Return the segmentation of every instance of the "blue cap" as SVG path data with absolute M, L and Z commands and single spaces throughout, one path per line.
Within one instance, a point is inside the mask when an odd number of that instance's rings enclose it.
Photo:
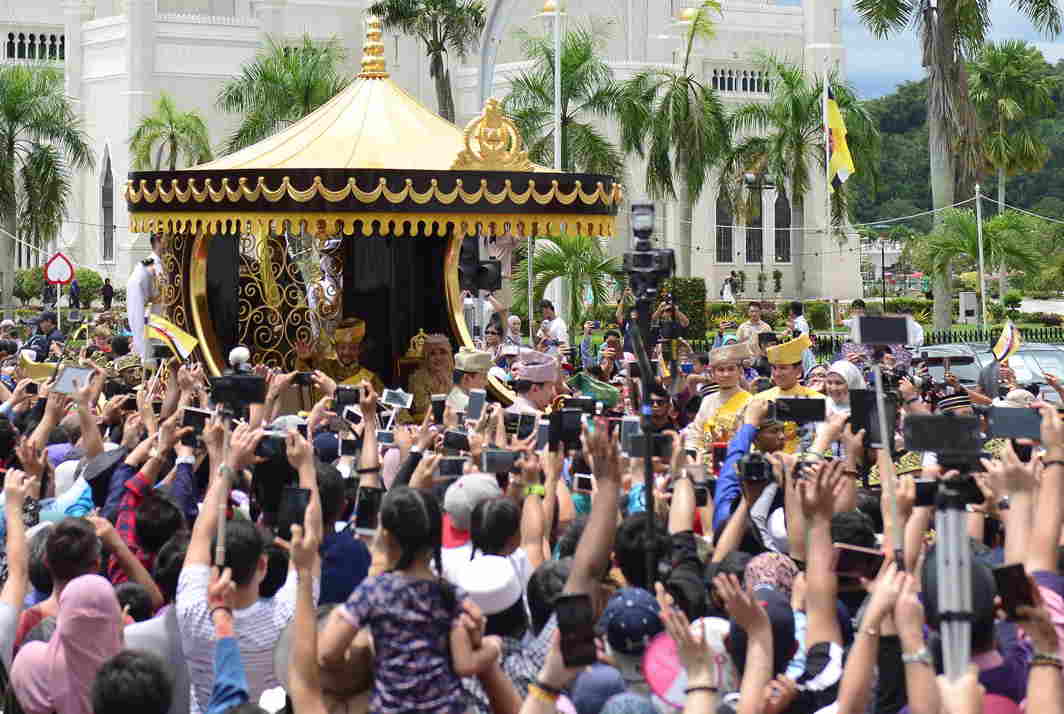
M 605 632 L 608 643 L 613 650 L 622 654 L 637 655 L 644 651 L 651 638 L 665 630 L 660 615 L 660 607 L 654 596 L 647 591 L 639 588 L 629 587 L 620 590 L 610 599 L 598 624 Z
M 331 432 L 320 432 L 314 436 L 313 444 L 314 450 L 317 456 L 322 462 L 329 463 L 336 461 L 339 457 L 339 441 L 337 435 Z
M 607 700 L 614 695 L 626 691 L 627 686 L 623 677 L 619 671 L 608 665 L 600 663 L 596 663 L 581 673 L 574 682 L 570 690 L 570 699 L 578 714 L 600 714 Z

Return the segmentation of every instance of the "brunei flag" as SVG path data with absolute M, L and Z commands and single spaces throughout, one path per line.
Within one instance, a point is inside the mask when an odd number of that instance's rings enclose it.
M 1019 349 L 1021 342 L 1021 337 L 1019 331 L 1011 321 L 1007 321 L 999 338 L 992 350 L 995 360 L 1001 362 L 1006 360 Z
M 169 345 L 175 355 L 179 356 L 183 360 L 187 360 L 198 345 L 198 340 L 182 330 L 161 315 L 151 314 L 146 329 L 146 337 L 158 339 Z
M 826 120 L 828 136 L 829 164 L 828 170 L 829 184 L 829 189 L 833 192 L 839 188 L 855 170 L 847 141 L 847 132 L 843 118 L 829 84 L 827 91 L 826 108 Z

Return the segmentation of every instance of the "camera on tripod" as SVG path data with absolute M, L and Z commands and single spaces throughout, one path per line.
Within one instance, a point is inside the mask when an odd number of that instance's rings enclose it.
M 628 276 L 632 291 L 637 299 L 651 299 L 657 295 L 660 282 L 670 276 L 675 268 L 675 258 L 672 249 L 656 249 L 652 247 L 650 238 L 654 228 L 655 207 L 653 203 L 632 203 L 631 208 L 631 225 L 635 240 L 635 249 L 624 254 L 623 269 Z

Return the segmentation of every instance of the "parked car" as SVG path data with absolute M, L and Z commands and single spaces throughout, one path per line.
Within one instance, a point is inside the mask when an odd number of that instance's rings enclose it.
M 1009 359 L 1009 365 L 1015 373 L 1017 381 L 1021 386 L 1038 385 L 1041 399 L 1056 403 L 1062 402 L 1057 392 L 1046 384 L 1045 373 L 1064 378 L 1064 350 L 1061 346 L 1042 343 L 1025 343 Z M 977 384 L 979 375 L 982 369 L 993 362 L 993 357 L 990 351 L 974 345 L 957 343 L 929 346 L 918 351 L 932 357 L 959 356 L 973 356 L 976 362 L 966 365 L 951 365 L 951 370 L 965 386 Z M 943 381 L 943 369 L 939 367 L 931 367 L 932 378 L 937 382 Z

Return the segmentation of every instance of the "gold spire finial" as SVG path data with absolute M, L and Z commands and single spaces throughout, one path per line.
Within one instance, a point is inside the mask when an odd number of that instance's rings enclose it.
M 389 76 L 387 71 L 384 56 L 384 46 L 381 41 L 382 33 L 382 24 L 379 17 L 368 14 L 365 18 L 366 30 L 366 39 L 363 46 L 363 57 L 361 61 L 362 70 L 358 76 L 362 78 L 385 78 Z

